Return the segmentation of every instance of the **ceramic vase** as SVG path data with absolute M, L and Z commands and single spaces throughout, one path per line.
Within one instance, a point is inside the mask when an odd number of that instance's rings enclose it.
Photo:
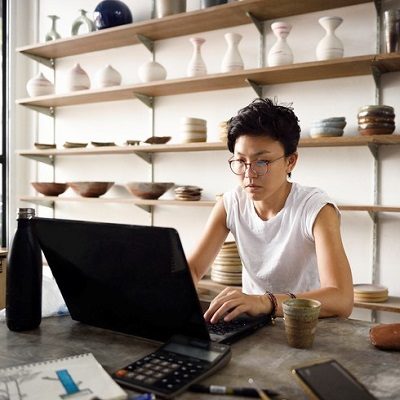
M 226 72 L 242 70 L 244 69 L 244 64 L 238 48 L 238 46 L 242 38 L 242 35 L 235 33 L 226 33 L 225 37 L 228 47 L 223 59 L 221 67 L 221 72 Z
M 27 83 L 26 88 L 29 95 L 29 96 L 33 97 L 38 96 L 49 95 L 54 93 L 54 85 L 42 74 L 44 73 L 38 73 L 35 77 L 31 78 Z
M 202 76 L 207 74 L 207 69 L 202 57 L 201 52 L 201 46 L 205 43 L 205 39 L 197 37 L 193 37 L 189 39 L 193 46 L 193 54 L 187 68 L 187 74 L 189 77 Z
M 80 9 L 80 16 L 74 20 L 71 30 L 71 35 L 75 36 L 76 35 L 78 34 L 79 30 L 82 26 L 86 27 L 86 32 L 84 33 L 95 31 L 95 27 L 94 22 L 87 17 L 87 13 L 84 9 Z
M 167 73 L 166 69 L 159 63 L 155 61 L 149 61 L 139 67 L 138 73 L 139 77 L 142 82 L 148 82 L 166 79 Z
M 89 89 L 90 87 L 90 80 L 88 74 L 83 70 L 79 64 L 75 64 L 75 66 L 68 71 L 66 82 L 67 89 L 70 91 L 75 91 Z
M 343 45 L 340 39 L 335 35 L 335 31 L 340 24 L 342 23 L 343 19 L 339 17 L 323 17 L 319 19 L 320 25 L 325 29 L 326 33 L 324 37 L 320 41 L 317 46 L 316 51 L 316 56 L 317 60 L 326 60 L 339 58 L 343 58 Z
M 108 64 L 103 68 L 98 71 L 95 76 L 95 86 L 99 88 L 114 86 L 117 86 L 121 84 L 121 74 L 115 69 L 110 65 Z
M 293 56 L 292 51 L 287 43 L 286 39 L 290 32 L 292 27 L 290 23 L 282 22 L 278 21 L 271 24 L 271 28 L 273 32 L 277 39 L 276 43 L 273 45 L 268 54 L 268 66 L 277 66 L 291 64 L 293 63 Z
M 100 30 L 116 26 L 132 23 L 133 19 L 132 14 L 129 8 L 126 4 L 119 0 L 102 0 L 96 7 L 94 11 L 94 21 L 96 28 Z
M 52 22 L 51 23 L 51 27 L 49 32 L 47 33 L 45 37 L 45 41 L 50 41 L 55 40 L 61 38 L 60 34 L 56 31 L 56 21 L 60 18 L 56 15 L 48 15 L 48 18 L 50 18 Z
M 170 15 L 181 13 L 186 11 L 186 0 L 155 0 L 155 8 L 156 16 L 157 18 L 161 18 Z
M 384 29 L 385 51 L 386 53 L 390 53 L 395 52 L 400 50 L 400 45 L 399 47 L 400 39 L 400 9 L 391 9 L 384 11 Z

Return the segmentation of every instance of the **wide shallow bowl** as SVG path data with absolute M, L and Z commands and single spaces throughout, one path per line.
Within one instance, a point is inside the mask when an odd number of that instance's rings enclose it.
M 35 142 L 34 145 L 37 149 L 45 150 L 48 149 L 54 149 L 56 148 L 56 144 L 45 143 L 41 143 Z
M 143 143 L 152 144 L 164 144 L 168 142 L 171 138 L 170 136 L 153 136 L 144 141 Z
M 145 199 L 157 199 L 165 193 L 169 189 L 174 186 L 174 183 L 170 182 L 127 182 L 126 186 L 130 193 L 140 198 Z
M 32 186 L 40 193 L 46 196 L 57 196 L 65 192 L 68 187 L 69 186 L 65 183 L 47 182 L 31 182 Z
M 98 197 L 104 194 L 113 186 L 114 182 L 67 182 L 68 186 L 71 187 L 74 192 L 84 197 Z

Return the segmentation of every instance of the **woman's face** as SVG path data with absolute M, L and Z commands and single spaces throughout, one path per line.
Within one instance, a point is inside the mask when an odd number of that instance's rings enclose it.
M 253 171 L 248 164 L 243 174 L 238 175 L 241 185 L 249 197 L 254 201 L 260 201 L 267 199 L 283 186 L 287 184 L 287 174 L 292 171 L 297 159 L 297 153 L 285 157 L 284 149 L 281 143 L 269 137 L 245 135 L 241 135 L 236 141 L 232 159 L 240 160 L 246 163 L 250 163 L 256 161 L 261 161 L 260 168 L 253 164 L 255 169 L 262 170 L 263 161 L 270 162 L 267 166 L 267 171 L 264 175 Z

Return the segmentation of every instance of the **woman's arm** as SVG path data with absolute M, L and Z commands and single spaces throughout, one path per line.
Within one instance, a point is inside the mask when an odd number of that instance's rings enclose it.
M 194 282 L 197 283 L 207 271 L 207 270 L 217 255 L 229 232 L 228 228 L 226 226 L 226 213 L 223 201 L 223 199 L 219 199 L 212 211 L 209 218 L 204 231 L 198 245 L 188 258 L 188 261 Z

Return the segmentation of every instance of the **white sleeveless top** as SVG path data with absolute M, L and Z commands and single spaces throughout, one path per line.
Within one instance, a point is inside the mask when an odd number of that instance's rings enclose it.
M 253 203 L 241 187 L 224 194 L 223 199 L 227 217 L 226 223 L 228 228 L 234 235 L 243 264 L 242 283 L 243 292 L 249 294 L 264 294 L 266 290 L 276 293 L 291 292 L 295 293 L 307 291 L 319 288 L 320 284 L 314 239 L 312 231 L 314 222 L 321 208 L 328 203 L 333 204 L 327 194 L 318 188 L 305 187 L 293 182 L 292 187 L 284 206 L 277 215 L 266 221 L 262 220 L 256 212 Z

